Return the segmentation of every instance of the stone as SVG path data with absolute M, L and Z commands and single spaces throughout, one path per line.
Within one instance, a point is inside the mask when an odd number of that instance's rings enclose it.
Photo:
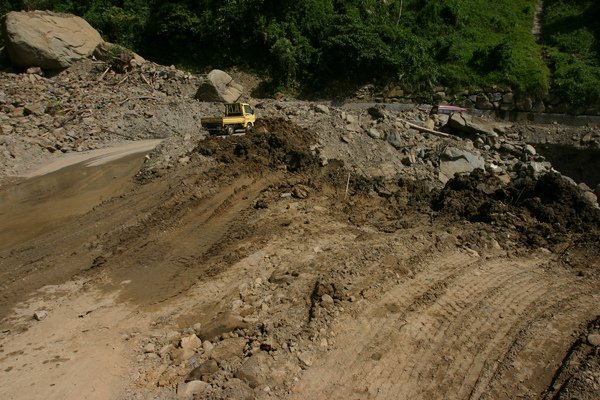
M 247 341 L 244 337 L 237 337 L 233 338 L 226 339 L 216 344 L 214 348 L 211 353 L 210 357 L 218 362 L 220 362 L 236 357 L 242 357 L 244 352 Z
M 241 316 L 228 311 L 226 311 L 217 315 L 214 319 L 201 328 L 198 336 L 204 340 L 208 340 L 226 333 L 231 332 L 237 329 L 244 329 L 249 326 L 243 321 Z
M 309 190 L 306 186 L 302 185 L 297 185 L 293 188 L 292 192 L 292 196 L 299 199 L 306 199 L 309 195 Z
M 161 357 L 163 357 L 167 354 L 168 354 L 175 349 L 175 346 L 172 344 L 169 344 L 162 346 L 158 353 Z
M 403 157 L 401 161 L 403 165 L 408 166 L 410 166 L 416 163 L 416 155 L 412 153 L 411 153 Z
M 333 298 L 329 295 L 327 294 L 323 294 L 321 297 L 321 306 L 328 309 L 333 307 L 334 306 L 334 302 Z
M 350 114 L 346 114 L 345 118 L 344 118 L 347 123 L 349 124 L 353 124 L 358 122 L 358 120 L 356 116 Z
M 346 126 L 346 130 L 350 131 L 348 132 L 353 132 L 358 133 L 362 131 L 364 129 L 356 122 L 352 122 L 354 123 L 351 123 Z
M 468 151 L 453 147 L 447 147 L 440 156 L 440 172 L 448 178 L 452 178 L 457 173 L 465 173 L 470 172 L 477 168 L 483 169 L 486 166 L 483 158 Z
M 265 384 L 266 384 L 270 376 L 270 365 L 271 358 L 266 352 L 260 352 L 245 360 L 243 364 L 238 368 L 234 374 L 235 377 L 244 381 L 252 388 L 256 388 Z
M 479 94 L 478 96 L 477 94 L 475 105 L 476 103 L 476 108 L 483 110 L 489 110 L 494 109 L 494 105 L 493 104 L 488 98 L 485 94 Z
M 38 103 L 35 103 L 27 105 L 24 108 L 24 115 L 33 115 L 40 116 L 44 114 L 46 109 L 47 108 L 43 105 Z
M 273 271 L 273 272 L 269 278 L 269 282 L 274 284 L 283 285 L 290 285 L 293 281 L 294 280 L 294 276 L 290 274 L 286 271 Z
M 203 351 L 208 354 L 214 349 L 214 345 L 209 341 L 207 340 L 202 343 L 202 345 Z
M 374 128 L 370 128 L 367 132 L 370 137 L 374 139 L 381 139 L 381 134 L 378 130 Z
M 588 334 L 587 339 L 588 343 L 593 346 L 600 346 L 600 334 L 596 333 L 590 333 L 592 334 Z
M 322 104 L 318 104 L 314 106 L 315 112 L 316 110 L 319 114 L 320 113 L 328 115 L 330 114 L 330 108 L 325 105 Z
M 46 310 L 41 310 L 34 312 L 33 318 L 38 321 L 41 321 L 47 317 L 48 313 Z
M 536 149 L 531 145 L 530 144 L 526 144 L 524 148 L 524 152 L 529 155 L 536 155 L 537 153 Z
M 202 345 L 202 341 L 195 335 L 197 334 L 193 334 L 187 337 L 181 338 L 180 346 L 182 349 L 186 349 L 195 350 L 201 346 Z
M 209 359 L 201 364 L 190 372 L 186 377 L 185 382 L 197 380 L 208 380 L 215 372 L 219 371 L 219 367 L 216 361 L 212 359 Z
M 195 352 L 194 350 L 186 348 L 186 349 L 181 348 L 179 349 L 175 349 L 171 351 L 171 359 L 173 363 L 174 364 L 178 365 L 194 356 Z
M 465 113 L 453 113 L 448 122 L 449 127 L 457 131 L 470 135 L 476 135 L 480 134 L 488 136 L 498 136 L 494 131 L 496 125 L 482 118 L 475 117 Z
M 3 21 L 2 30 L 5 34 L 5 44 L 11 63 L 15 67 L 25 67 L 36 66 L 45 69 L 64 69 L 76 61 L 91 56 L 97 46 L 103 42 L 100 34 L 83 19 L 74 15 L 53 13 L 45 11 L 17 12 L 8 12 Z
M 144 348 L 144 353 L 154 353 L 156 349 L 154 343 L 148 343 Z
M 194 380 L 196 381 L 191 381 L 186 383 L 182 383 L 177 386 L 177 397 L 180 399 L 192 399 L 201 394 L 205 392 L 210 385 L 206 382 L 198 380 Z
M 590 191 L 583 191 L 582 193 L 582 197 L 584 198 L 586 202 L 592 205 L 598 204 L 597 203 L 598 200 L 597 195 Z
M 395 132 L 390 132 L 387 136 L 386 138 L 387 142 L 395 148 L 398 149 L 402 148 L 402 145 L 398 137 L 400 136 Z
M 242 94 L 243 89 L 240 85 L 236 83 L 230 75 L 223 71 L 216 69 L 210 72 L 204 81 L 199 87 L 195 96 L 198 100 L 210 102 L 219 102 L 232 103 L 238 101 Z

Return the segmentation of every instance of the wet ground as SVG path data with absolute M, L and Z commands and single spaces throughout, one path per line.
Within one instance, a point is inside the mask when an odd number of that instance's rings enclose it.
M 443 190 L 431 191 L 418 181 L 375 180 L 348 174 L 340 162 L 323 166 L 310 150 L 315 134 L 283 119 L 271 119 L 253 135 L 202 140 L 190 155 L 190 163 L 165 171 L 164 175 L 133 178 L 144 158 L 137 153 L 97 166 L 75 165 L 2 189 L 4 215 L 13 227 L 2 231 L 0 254 L 0 364 L 7 378 L 0 385 L 7 398 L 81 398 L 80 383 L 89 399 L 167 399 L 195 368 L 214 362 L 211 371 L 200 376 L 207 384 L 203 398 L 260 399 L 530 398 L 555 397 L 554 378 L 590 324 L 599 314 L 600 284 L 597 210 L 583 203 L 574 187 L 554 174 L 534 182 L 529 176 L 505 185 L 482 172 L 451 180 Z M 195 333 L 206 343 L 181 360 L 181 339 Z M 48 309 L 48 317 L 38 322 L 31 320 L 34 310 Z

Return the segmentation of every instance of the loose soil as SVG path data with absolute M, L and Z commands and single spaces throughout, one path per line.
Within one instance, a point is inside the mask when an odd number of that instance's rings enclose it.
M 141 168 L 142 157 L 133 155 L 98 166 L 76 165 L 2 188 L 0 213 L 5 221 L 0 232 L 1 334 L 2 398 L 174 399 L 177 386 L 200 377 L 208 385 L 196 398 L 219 399 L 399 399 L 598 398 L 598 348 L 587 342 L 587 335 L 597 332 L 600 312 L 600 211 L 584 201 L 578 191 L 555 173 L 536 180 L 525 176 L 506 185 L 481 170 L 452 180 L 442 189 L 433 188 L 427 182 L 399 177 L 392 179 L 362 175 L 335 158 L 325 163 L 314 150 L 320 135 L 285 118 L 264 119 L 249 136 L 207 137 L 188 153 L 189 161 L 161 171 Z M 181 338 L 197 334 L 205 343 L 189 357 L 180 359 L 176 349 Z M 41 321 L 32 320 L 33 312 L 44 309 L 49 315 Z M 205 368 L 207 360 L 215 360 L 214 369 Z

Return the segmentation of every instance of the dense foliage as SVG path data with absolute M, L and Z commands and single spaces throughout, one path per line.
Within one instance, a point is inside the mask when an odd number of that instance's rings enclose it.
M 367 81 L 394 82 L 411 91 L 430 90 L 434 86 L 464 87 L 505 85 L 535 96 L 547 93 L 550 80 L 570 99 L 598 100 L 598 25 L 598 2 L 591 0 L 547 0 L 545 39 L 548 43 L 546 58 L 531 32 L 537 0 L 314 0 L 5 0 L 2 11 L 10 9 L 44 8 L 82 15 L 109 40 L 129 47 L 154 60 L 168 64 L 177 64 L 198 70 L 235 65 L 268 73 L 275 86 L 315 88 L 342 82 L 362 83 Z
M 596 0 L 546 0 L 544 37 L 547 48 L 548 60 L 553 70 L 553 86 L 564 97 L 569 99 L 572 104 L 583 107 L 587 104 L 600 102 L 600 3 Z

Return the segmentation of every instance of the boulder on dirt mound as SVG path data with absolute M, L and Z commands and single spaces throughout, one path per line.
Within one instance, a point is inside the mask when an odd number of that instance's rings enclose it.
M 77 60 L 90 56 L 98 45 L 103 41 L 99 33 L 80 17 L 68 14 L 60 14 L 43 11 L 35 11 L 31 12 L 8 12 L 2 22 L 2 30 L 6 43 L 7 51 L 12 65 L 16 67 L 23 67 L 36 66 L 46 69 L 62 69 L 67 67 Z
M 230 75 L 223 71 L 215 69 L 208 74 L 205 80 L 198 89 L 195 97 L 200 101 L 234 103 L 242 96 L 243 87 L 234 81 Z
M 484 160 L 481 156 L 476 155 L 469 151 L 453 147 L 447 147 L 440 156 L 440 172 L 448 179 L 453 177 L 457 173 L 461 173 L 470 172 L 477 168 L 483 169 L 485 165 Z

